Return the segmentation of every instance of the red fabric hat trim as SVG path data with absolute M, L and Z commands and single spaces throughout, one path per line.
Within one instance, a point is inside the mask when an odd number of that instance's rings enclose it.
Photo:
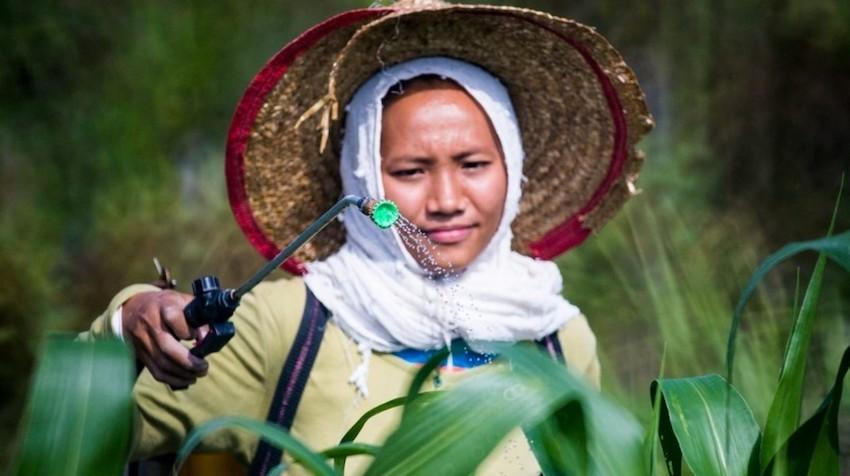
M 611 162 L 605 177 L 584 206 L 560 225 L 556 226 L 542 237 L 529 245 L 532 256 L 541 259 L 552 259 L 583 242 L 593 231 L 583 225 L 583 218 L 598 205 L 621 175 L 625 162 L 628 158 L 627 144 L 628 130 L 623 108 L 616 90 L 608 77 L 584 45 L 538 22 L 525 19 L 553 33 L 575 48 L 591 68 L 601 85 L 614 123 L 614 144 Z
M 360 9 L 345 12 L 330 18 L 306 31 L 278 52 L 252 80 L 237 107 L 228 136 L 225 167 L 230 205 L 237 222 L 252 245 L 270 261 L 281 249 L 263 233 L 252 214 L 244 183 L 244 156 L 253 123 L 267 95 L 274 87 L 293 61 L 302 53 L 330 32 L 357 22 L 374 19 L 392 12 L 394 9 Z M 541 259 L 551 259 L 580 244 L 589 236 L 592 230 L 582 224 L 583 217 L 595 208 L 621 176 L 625 162 L 628 158 L 627 145 L 627 124 L 618 94 L 612 83 L 584 45 L 540 23 L 509 12 L 495 12 L 491 14 L 515 17 L 529 22 L 556 35 L 576 49 L 591 68 L 601 85 L 615 126 L 612 159 L 605 177 L 592 195 L 587 204 L 560 225 L 555 227 L 529 246 L 532 256 Z M 283 263 L 282 268 L 295 275 L 303 275 L 306 271 L 304 264 L 295 258 L 291 258 Z

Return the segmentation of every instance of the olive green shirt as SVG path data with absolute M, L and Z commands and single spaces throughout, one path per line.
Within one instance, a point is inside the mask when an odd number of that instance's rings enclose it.
M 241 416 L 261 420 L 266 419 L 280 374 L 300 323 L 306 297 L 306 287 L 299 277 L 260 284 L 244 298 L 232 319 L 237 329 L 236 336 L 219 352 L 207 357 L 210 365 L 208 375 L 186 390 L 173 391 L 166 385 L 157 381 L 146 370 L 139 376 L 134 389 L 138 410 L 138 421 L 133 458 L 138 459 L 174 452 L 191 429 L 208 420 L 222 416 Z M 347 380 L 361 361 L 356 345 L 330 319 L 291 428 L 291 434 L 316 451 L 336 445 L 342 436 L 364 412 L 384 402 L 404 395 L 418 367 L 392 354 L 373 352 L 369 366 L 367 398 L 361 398 Z M 600 377 L 595 338 L 583 315 L 568 321 L 558 334 L 568 366 L 598 389 Z M 479 468 L 478 474 L 539 474 L 539 468 L 522 432 L 518 428 L 507 437 Z M 231 452 L 246 465 L 250 463 L 258 444 L 258 437 L 241 430 L 224 429 L 205 437 L 197 452 Z M 158 290 L 151 285 L 133 285 L 121 291 L 83 337 L 96 338 L 111 335 L 110 317 L 127 299 L 141 292 Z M 370 419 L 358 438 L 360 442 L 378 444 L 392 431 L 400 417 L 400 412 L 389 411 Z M 366 455 L 349 458 L 346 474 L 361 474 L 371 460 Z M 443 388 L 451 386 L 464 371 L 442 373 Z M 298 466 L 291 468 L 287 474 L 305 474 Z M 431 390 L 429 382 L 422 390 Z

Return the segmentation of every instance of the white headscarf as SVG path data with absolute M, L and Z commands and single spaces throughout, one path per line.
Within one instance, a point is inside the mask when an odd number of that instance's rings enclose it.
M 400 63 L 377 73 L 360 87 L 348 105 L 340 168 L 344 194 L 383 198 L 380 148 L 383 99 L 391 87 L 401 81 L 430 73 L 453 80 L 475 99 L 487 114 L 501 142 L 507 173 L 507 191 L 501 223 L 487 247 L 464 271 L 451 278 L 435 279 L 429 276 L 405 248 L 397 231 L 381 230 L 359 211 L 350 208 L 343 214 L 347 240 L 339 251 L 325 260 L 307 265 L 306 284 L 331 313 L 332 320 L 359 345 L 364 362 L 351 378 L 364 396 L 370 351 L 393 352 L 406 348 L 429 349 L 441 347 L 456 337 L 463 338 L 475 351 L 486 351 L 488 344 L 541 339 L 559 328 L 580 311 L 561 296 L 562 280 L 556 264 L 526 257 L 511 250 L 512 233 L 510 225 L 518 211 L 521 189 L 523 153 L 519 126 L 507 91 L 498 79 L 479 67 L 459 60 L 443 57 L 426 57 Z

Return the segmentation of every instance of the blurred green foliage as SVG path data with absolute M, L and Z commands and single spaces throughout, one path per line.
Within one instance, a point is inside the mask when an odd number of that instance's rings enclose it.
M 215 272 L 227 283 L 242 279 L 261 262 L 230 218 L 221 170 L 226 132 L 233 109 L 249 79 L 272 54 L 308 26 L 347 8 L 367 6 L 367 1 L 143 2 L 50 1 L 6 2 L 0 4 L 0 281 L 0 427 L 0 445 L 6 446 L 18 419 L 35 349 L 46 329 L 83 329 L 124 284 L 154 279 L 151 257 L 158 256 L 184 285 L 199 274 Z M 567 296 L 587 312 L 600 338 L 606 387 L 647 419 L 645 384 L 657 375 L 659 342 L 668 343 L 668 374 L 673 376 L 721 368 L 725 334 L 736 293 L 759 256 L 785 242 L 820 236 L 826 226 L 840 175 L 850 163 L 850 18 L 850 4 L 842 0 L 718 0 L 714 2 L 640 2 L 535 0 L 509 3 L 545 10 L 594 25 L 617 46 L 640 77 L 659 127 L 643 145 L 650 157 L 639 185 L 645 190 L 618 219 L 585 246 L 562 259 Z M 782 352 L 789 297 L 793 295 L 794 266 L 788 264 L 785 276 L 768 283 L 744 333 L 748 347 L 739 354 L 737 382 L 744 394 L 767 395 L 775 388 L 776 363 Z M 840 348 L 850 335 L 847 307 L 850 283 L 840 275 L 829 279 L 813 346 L 812 386 L 826 387 Z M 849 223 L 846 204 L 836 228 L 847 229 Z M 767 410 L 754 404 L 755 417 L 762 421 Z
M 20 475 L 53 474 L 81 475 L 104 474 L 121 474 L 131 445 L 134 401 L 131 394 L 135 375 L 133 356 L 127 346 L 117 340 L 104 340 L 93 342 L 76 341 L 73 335 L 53 335 L 47 338 L 40 353 L 40 363 L 35 373 L 22 429 L 20 446 L 9 474 Z

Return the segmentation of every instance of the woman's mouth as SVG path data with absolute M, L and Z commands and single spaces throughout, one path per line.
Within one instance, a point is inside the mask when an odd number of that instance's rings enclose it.
M 467 239 L 472 232 L 474 226 L 454 226 L 452 227 L 442 227 L 428 230 L 425 232 L 431 241 L 437 244 L 450 244 L 462 242 Z

